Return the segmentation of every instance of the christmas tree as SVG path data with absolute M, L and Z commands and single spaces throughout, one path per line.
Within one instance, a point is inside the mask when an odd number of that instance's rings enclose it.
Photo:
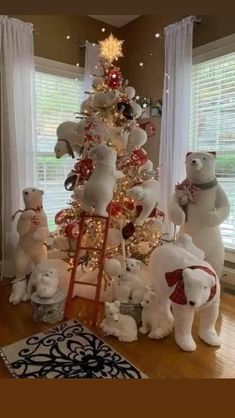
M 84 194 L 84 189 L 96 167 L 96 162 L 91 156 L 91 150 L 99 144 L 104 144 L 114 150 L 116 157 L 116 163 L 115 184 L 112 192 L 113 198 L 107 207 L 110 217 L 110 225 L 106 255 L 106 259 L 134 258 L 142 261 L 147 264 L 150 254 L 160 243 L 162 224 L 165 215 L 157 209 L 159 198 L 158 173 L 143 147 L 148 138 L 147 133 L 138 122 L 143 110 L 137 99 L 135 89 L 128 85 L 128 80 L 124 79 L 120 70 L 114 63 L 122 54 L 122 42 L 111 36 L 100 43 L 100 63 L 96 66 L 97 74 L 93 74 L 92 89 L 76 116 L 77 122 L 66 122 L 58 127 L 57 134 L 59 141 L 56 146 L 56 153 L 61 152 L 61 141 L 66 143 L 67 150 L 70 154 L 77 153 L 77 159 L 73 169 L 65 180 L 65 188 L 73 193 L 68 207 L 56 214 L 55 221 L 60 232 L 54 241 L 54 246 L 62 250 L 67 251 L 70 268 L 73 264 L 74 250 L 79 231 L 79 221 L 81 217 Z M 99 248 L 102 243 L 104 226 L 102 219 L 93 217 L 86 220 L 85 231 L 83 237 L 83 246 Z M 85 276 L 88 271 L 96 271 L 99 266 L 99 251 L 85 250 L 78 263 L 81 265 L 80 274 Z M 96 193 L 102 193 L 97 187 Z M 106 284 L 108 279 L 104 273 Z

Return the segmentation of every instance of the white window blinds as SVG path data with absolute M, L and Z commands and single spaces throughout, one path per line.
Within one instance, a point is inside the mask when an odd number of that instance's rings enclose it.
M 56 129 L 59 124 L 67 120 L 75 120 L 74 113 L 79 111 L 81 102 L 84 98 L 83 83 L 83 78 L 72 76 L 66 77 L 64 70 L 62 76 L 58 75 L 58 69 L 56 75 L 45 72 L 41 70 L 36 72 L 35 80 L 36 88 L 36 118 L 37 140 L 38 183 L 39 187 L 44 190 L 44 207 L 47 215 L 50 230 L 55 230 L 54 218 L 55 214 L 66 206 L 70 198 L 70 193 L 64 189 L 64 181 L 74 164 L 74 160 L 70 156 L 65 156 L 60 159 L 56 159 L 54 152 L 54 148 L 56 141 Z
M 228 195 L 231 207 L 231 213 L 229 217 L 222 226 L 222 233 L 225 247 L 235 250 L 235 52 L 234 52 L 193 65 L 192 76 L 191 103 L 190 142 L 190 150 L 205 150 L 216 151 L 217 155 L 216 164 L 216 172 L 218 180 Z

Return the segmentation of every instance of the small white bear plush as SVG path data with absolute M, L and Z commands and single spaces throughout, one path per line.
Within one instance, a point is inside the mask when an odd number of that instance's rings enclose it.
M 84 142 L 84 129 L 87 123 L 86 121 L 82 121 L 78 122 L 67 121 L 60 124 L 57 129 L 56 133 L 57 137 L 57 142 L 54 149 L 55 154 L 56 158 L 60 158 L 66 154 L 71 155 L 74 159 L 74 152 L 76 152 L 79 156 Z
M 131 99 L 130 104 L 132 108 L 132 111 L 133 119 L 138 119 L 141 115 L 143 111 L 142 107 L 136 102 L 133 99 L 132 101 Z
M 149 338 L 158 339 L 162 338 L 170 333 L 173 328 L 174 320 L 172 315 L 166 314 L 165 306 L 161 304 L 158 295 L 148 286 L 146 286 L 144 295 L 143 300 L 141 303 L 142 307 L 142 325 L 139 330 L 142 334 L 148 334 Z
M 115 184 L 116 176 L 116 161 L 117 155 L 115 150 L 105 144 L 98 144 L 93 147 L 89 152 L 89 157 L 94 159 L 95 167 L 93 172 L 91 176 L 87 182 L 84 187 L 83 198 L 81 209 L 90 213 L 93 209 L 93 214 L 100 216 L 107 217 L 108 215 L 106 208 L 111 201 L 113 197 L 113 192 Z
M 218 317 L 220 298 L 220 283 L 218 277 L 210 264 L 198 257 L 195 253 L 191 253 L 181 245 L 171 243 L 156 248 L 151 254 L 149 262 L 149 274 L 152 288 L 156 292 L 163 307 L 165 307 L 165 315 L 162 317 L 170 317 L 172 307 L 175 326 L 175 341 L 182 350 L 187 351 L 194 351 L 196 348 L 196 344 L 192 336 L 192 327 L 195 310 L 199 310 L 200 319 L 199 330 L 199 335 L 201 339 L 211 346 L 220 346 L 220 340 L 215 329 L 215 325 Z M 158 327 L 161 328 L 163 334 L 167 333 L 167 329 L 164 322 Z
M 143 182 L 141 186 L 135 186 L 128 190 L 126 195 L 132 197 L 135 201 L 136 205 L 142 205 L 142 210 L 140 214 L 135 221 L 135 225 L 143 225 L 144 222 L 149 216 L 157 204 L 159 197 L 159 182 L 153 179 L 150 179 Z
M 139 303 L 142 301 L 145 290 L 145 283 L 143 279 L 139 276 L 140 266 L 141 261 L 130 258 L 126 260 L 126 271 L 122 271 L 117 274 L 114 278 L 114 282 L 113 286 L 114 294 L 115 298 L 123 303 L 127 303 L 131 301 L 134 303 Z
M 25 209 L 19 218 L 17 224 L 17 231 L 19 234 L 19 240 L 17 245 L 15 254 L 16 274 L 9 301 L 14 304 L 17 304 L 27 300 L 26 283 L 25 277 L 30 262 L 32 261 L 35 265 L 47 259 L 47 247 L 44 245 L 49 235 L 47 220 L 47 216 L 43 210 L 43 191 L 35 188 L 28 188 L 23 191 L 23 197 L 25 205 Z
M 229 215 L 230 210 L 228 199 L 224 191 L 217 181 L 215 171 L 215 153 L 205 152 L 194 152 L 188 154 L 186 158 L 186 170 L 187 176 L 185 181 L 179 185 L 177 185 L 169 206 L 169 216 L 173 223 L 181 226 L 180 233 L 185 232 L 191 236 L 195 245 L 204 251 L 206 259 L 216 271 L 217 275 L 221 278 L 224 260 L 224 249 L 219 225 L 224 222 Z
M 131 316 L 127 315 L 120 314 L 120 301 L 116 301 L 114 302 L 105 302 L 105 319 L 101 322 L 100 326 L 106 335 L 111 335 L 117 337 L 119 341 L 128 342 L 137 341 L 137 325 L 135 321 Z
M 53 297 L 56 293 L 58 288 L 59 282 L 58 274 L 56 269 L 50 269 L 45 273 L 39 273 L 36 280 L 36 292 L 40 298 L 49 298 Z

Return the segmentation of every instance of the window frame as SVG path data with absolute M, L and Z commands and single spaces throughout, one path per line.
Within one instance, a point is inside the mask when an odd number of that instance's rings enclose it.
M 205 62 L 215 58 L 217 58 L 230 53 L 235 52 L 235 33 L 230 35 L 208 43 L 193 49 L 192 64 L 193 65 Z M 230 262 L 235 263 L 235 249 L 231 248 L 225 247 L 225 260 Z
M 78 66 L 65 63 L 49 59 L 41 57 L 35 56 L 34 58 L 35 68 L 35 72 L 41 72 L 45 74 L 50 74 L 55 76 L 59 76 L 72 79 L 77 79 L 83 82 L 84 78 L 84 68 Z M 42 155 L 46 157 L 50 157 L 54 154 L 51 152 L 43 152 L 43 153 L 36 151 L 36 155 L 38 156 Z M 36 104 L 36 91 L 35 93 L 35 106 Z

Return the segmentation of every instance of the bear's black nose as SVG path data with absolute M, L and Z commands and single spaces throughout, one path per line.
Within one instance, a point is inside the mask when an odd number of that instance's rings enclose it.
M 23 193 L 26 195 L 28 195 L 28 192 Z
M 189 301 L 189 304 L 192 306 L 196 305 L 195 304 L 195 302 L 191 301 Z
M 130 271 L 132 270 L 128 267 L 126 267 L 127 272 L 128 271 Z

